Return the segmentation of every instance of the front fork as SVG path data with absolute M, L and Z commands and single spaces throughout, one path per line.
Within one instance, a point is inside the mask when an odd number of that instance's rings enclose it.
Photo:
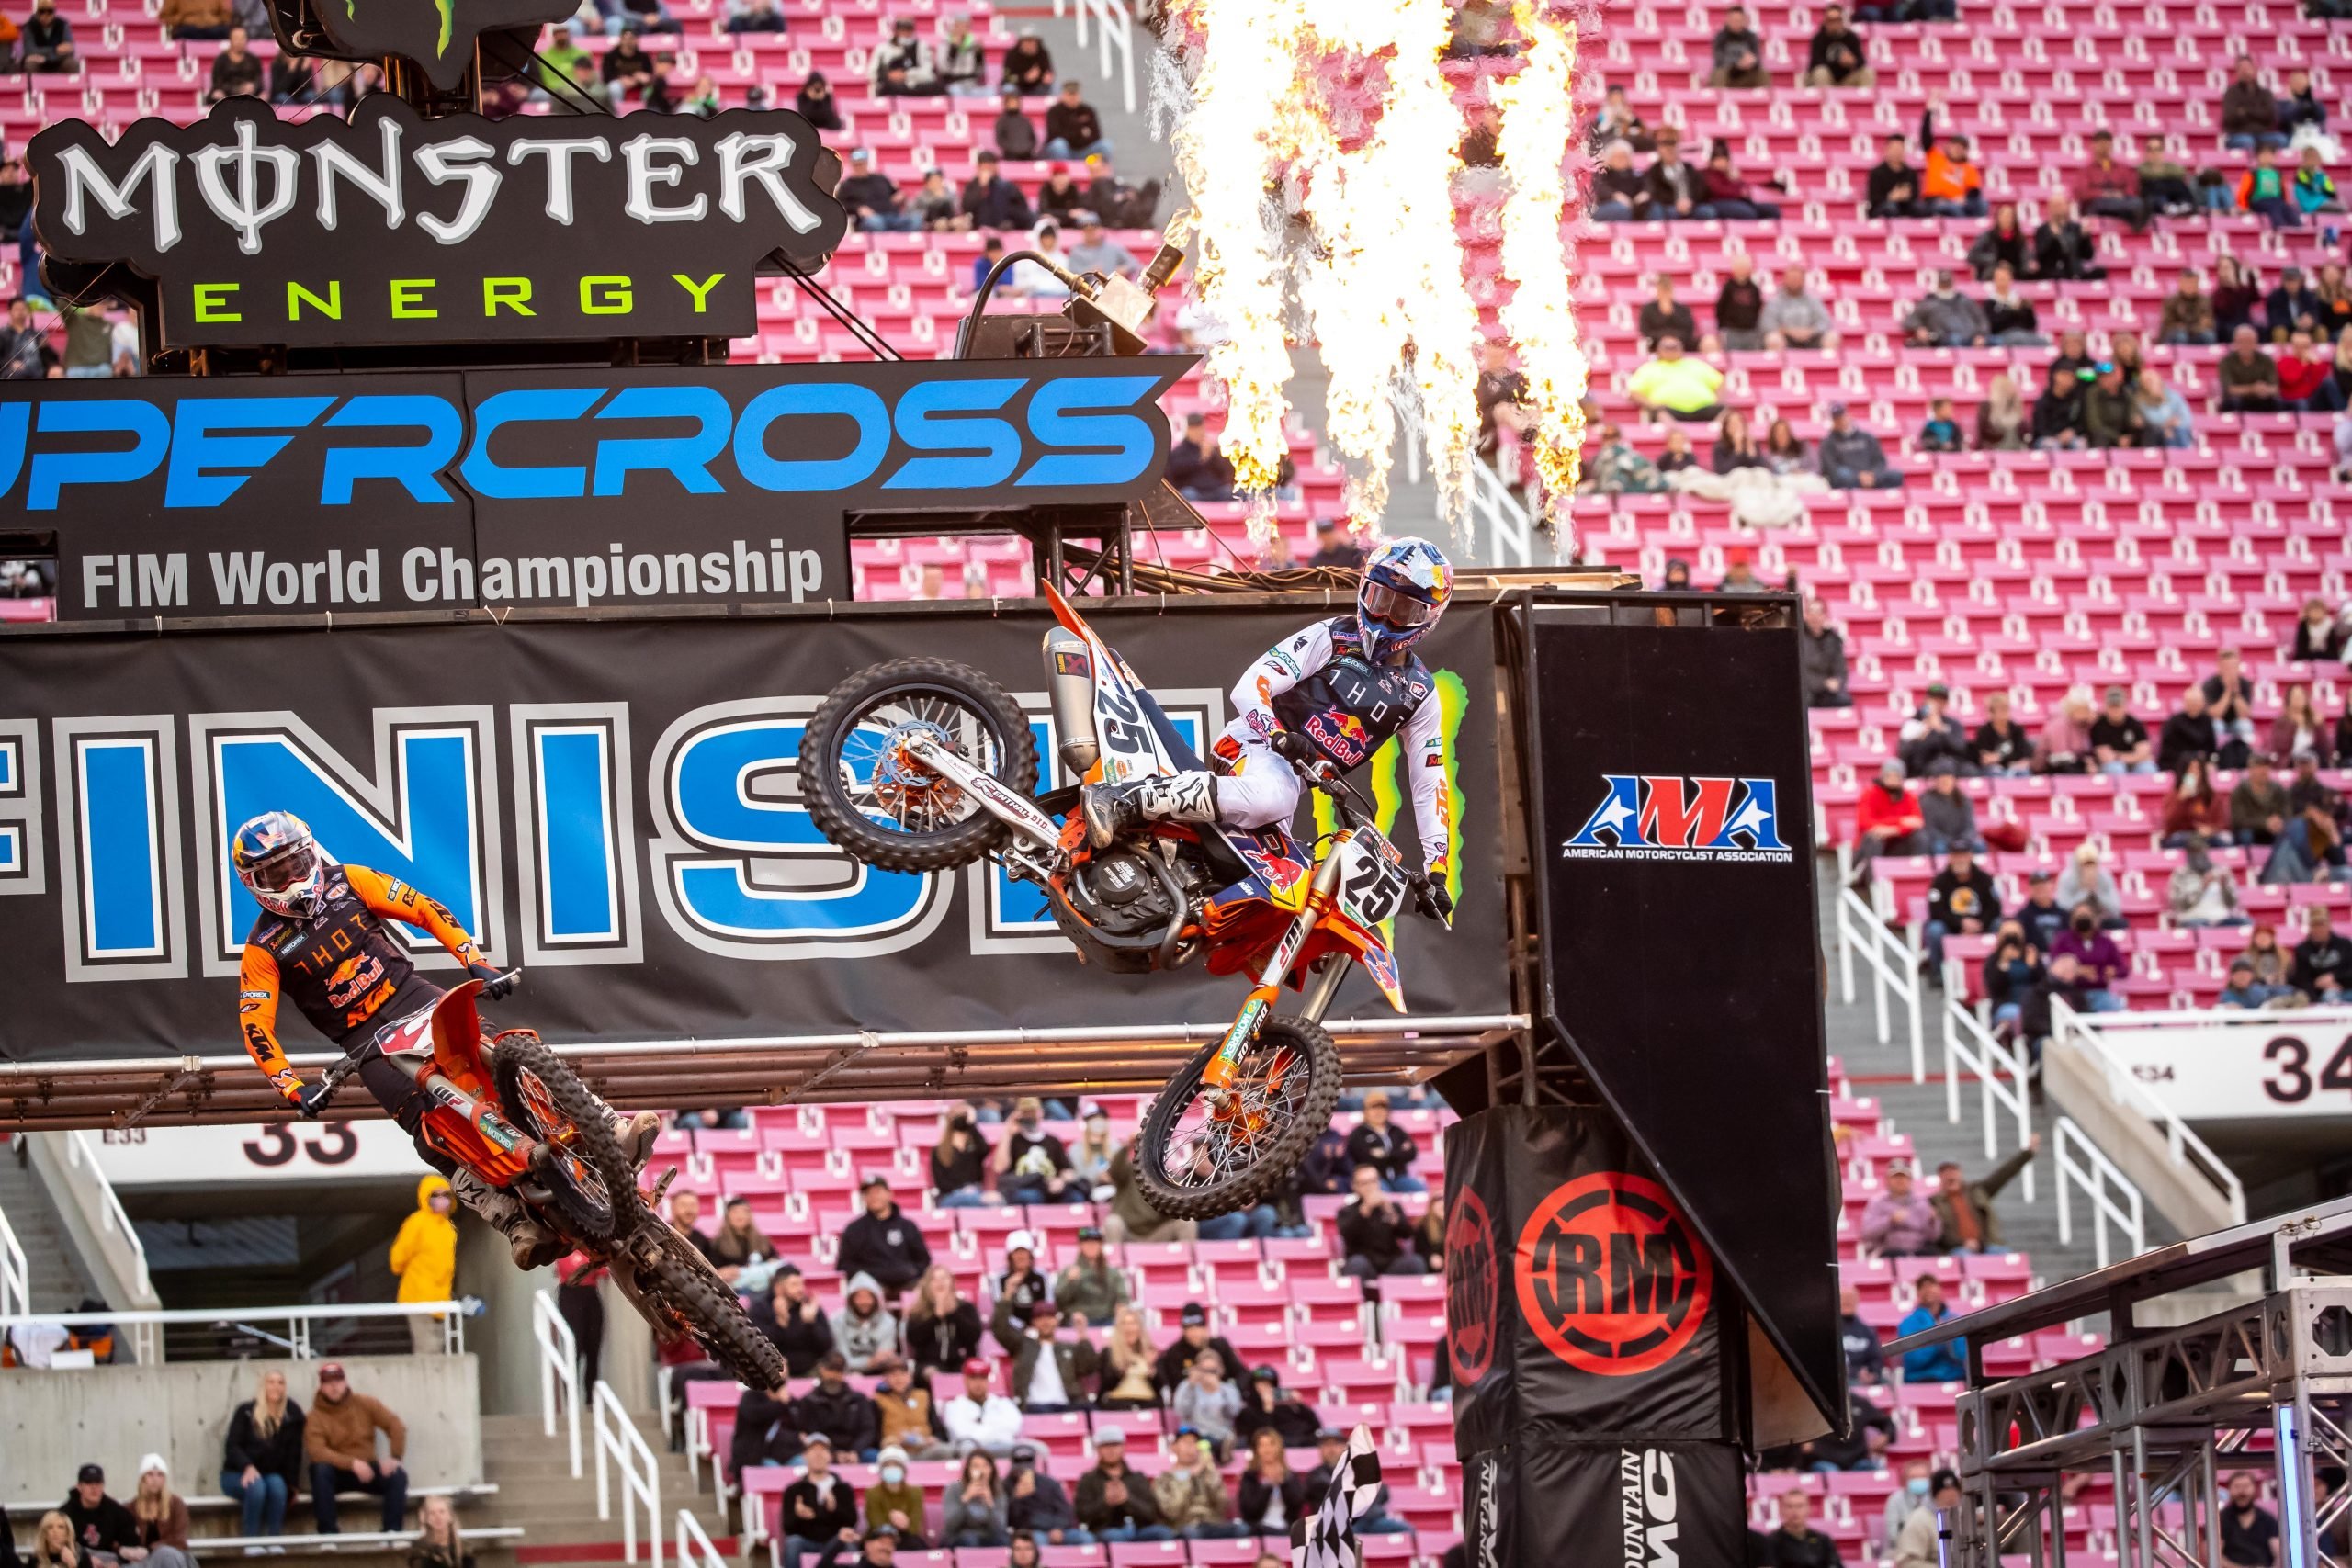
M 1275 945 L 1217 1051 L 1203 1071 L 1204 1087 L 1219 1092 L 1230 1087 L 1239 1062 L 1266 1020 L 1306 942 L 1324 917 L 1338 888 L 1341 872 L 1340 856 L 1333 852 L 1319 865 L 1303 907 Z M 1353 961 L 1349 955 L 1333 953 L 1308 995 L 1304 1015 L 1309 1021 L 1320 1023 Z

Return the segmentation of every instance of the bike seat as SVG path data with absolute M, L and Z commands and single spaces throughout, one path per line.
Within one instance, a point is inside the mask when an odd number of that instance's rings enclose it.
M 1313 856 L 1284 829 L 1279 826 L 1255 829 L 1219 825 L 1200 831 L 1212 870 L 1223 884 L 1216 898 L 1221 900 L 1229 896 L 1234 886 L 1255 876 L 1271 890 L 1287 887 L 1313 871 Z

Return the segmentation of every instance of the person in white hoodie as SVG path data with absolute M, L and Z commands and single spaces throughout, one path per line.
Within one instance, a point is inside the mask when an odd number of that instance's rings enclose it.
M 836 1347 L 846 1359 L 848 1370 L 860 1374 L 870 1372 L 876 1357 L 899 1354 L 902 1350 L 899 1318 L 885 1305 L 879 1284 L 872 1275 L 861 1271 L 849 1276 L 844 1293 L 844 1305 L 830 1318 Z

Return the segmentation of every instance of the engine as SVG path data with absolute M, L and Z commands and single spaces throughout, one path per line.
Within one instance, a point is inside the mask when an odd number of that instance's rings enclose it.
M 1207 881 L 1199 862 L 1188 855 L 1165 856 L 1156 849 L 1117 848 L 1076 868 L 1068 882 L 1071 902 L 1091 928 L 1072 929 L 1063 920 L 1068 934 L 1107 968 L 1118 973 L 1141 973 L 1152 969 L 1159 945 L 1173 919 L 1189 917 Z

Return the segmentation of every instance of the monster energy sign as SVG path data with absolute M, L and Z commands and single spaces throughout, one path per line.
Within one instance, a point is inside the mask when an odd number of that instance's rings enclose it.
M 87 121 L 61 120 L 34 138 L 35 227 L 52 270 L 128 267 L 155 348 L 272 344 L 308 347 L 493 341 L 744 336 L 754 333 L 759 274 L 819 268 L 842 239 L 847 218 L 831 195 L 840 163 L 798 114 L 731 110 L 708 119 L 664 115 L 488 120 L 469 114 L 426 120 L 389 94 L 366 98 L 348 122 L 327 115 L 285 123 L 255 98 L 231 98 L 193 127 L 145 118 L 110 143 Z
M 476 38 L 503 31 L 522 33 L 516 47 L 525 49 L 540 24 L 563 21 L 576 8 L 561 0 L 434 0 L 428 5 L 413 0 L 321 0 L 304 10 L 304 20 L 315 23 L 329 46 L 322 51 L 350 60 L 399 56 L 414 62 L 435 86 L 445 93 L 456 89 L 474 60 Z M 283 44 L 287 42 L 285 9 L 273 6 L 273 18 Z

